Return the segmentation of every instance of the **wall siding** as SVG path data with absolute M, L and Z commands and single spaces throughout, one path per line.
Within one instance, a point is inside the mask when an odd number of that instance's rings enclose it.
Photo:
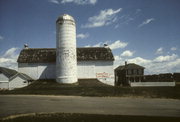
M 18 70 L 19 72 L 27 74 L 27 75 L 36 80 L 39 79 L 55 79 L 56 74 L 55 69 L 55 64 L 53 63 L 19 63 L 18 66 Z
M 7 77 L 3 74 L 1 72 L 0 77 L 0 81 L 4 82 L 8 82 L 8 77 Z
M 0 89 L 8 89 L 9 87 L 9 83 L 7 82 L 0 82 Z
M 16 77 L 9 82 L 9 90 L 11 90 L 15 88 L 20 88 L 24 87 L 28 85 L 28 81 L 27 81 L 22 78 L 18 76 Z
M 1 73 L 0 76 L 0 89 L 8 89 L 9 85 L 8 84 L 8 79 L 5 75 Z
M 132 87 L 143 87 L 148 86 L 146 87 L 153 86 L 175 86 L 175 82 L 131 82 L 130 85 Z
M 78 61 L 77 64 L 77 69 L 78 79 L 85 79 L 96 78 L 100 80 L 102 82 L 109 85 L 114 85 L 114 74 L 113 65 L 113 61 Z M 28 63 L 19 63 L 18 66 L 19 73 L 20 72 L 24 73 L 28 75 L 34 79 L 55 79 L 56 77 L 55 73 L 56 75 L 55 63 L 34 63 L 36 64 L 31 63 L 27 64 Z

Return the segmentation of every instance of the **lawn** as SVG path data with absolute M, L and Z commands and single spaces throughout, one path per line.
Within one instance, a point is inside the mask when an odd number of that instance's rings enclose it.
M 98 96 L 102 97 L 106 96 L 125 97 L 139 97 L 158 98 L 167 98 L 180 99 L 180 84 L 179 84 L 174 87 L 117 87 L 106 85 L 96 80 L 79 80 L 78 83 L 73 84 L 69 85 L 65 84 L 60 84 L 58 83 L 54 80 L 40 80 L 36 81 L 33 81 L 29 86 L 22 88 L 9 91 L 8 90 L 0 91 L 0 94 L 30 94 L 49 95 L 65 95 L 84 96 Z
M 45 114 L 33 114 L 18 116 L 14 116 L 6 118 L 5 117 L 2 121 L 1 119 L 0 121 L 5 122 L 77 122 L 75 121 L 80 122 L 121 122 L 119 121 L 126 122 L 134 121 L 141 122 L 150 122 L 154 121 L 163 122 L 179 122 L 180 120 L 180 118 L 178 117 L 160 117 L 156 116 L 152 117 L 144 116 L 135 116 L 113 115 L 109 115 L 91 114 L 87 114 L 69 113 L 45 113 L 47 114 L 43 113 Z

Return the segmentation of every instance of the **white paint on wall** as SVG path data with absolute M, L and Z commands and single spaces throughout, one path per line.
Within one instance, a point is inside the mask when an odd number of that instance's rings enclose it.
M 79 61 L 78 64 L 78 78 L 83 79 L 96 78 L 100 81 L 106 84 L 110 85 L 114 85 L 114 74 L 113 65 L 113 61 Z
M 0 89 L 8 89 L 9 85 L 8 80 L 9 80 L 4 74 L 0 73 Z
M 175 86 L 175 82 L 131 82 L 130 85 L 132 87 L 145 87 L 148 86 L 146 87 L 153 86 L 173 86 L 171 87 Z
M 28 81 L 26 81 L 26 80 L 22 78 L 18 75 L 19 76 L 17 76 L 9 82 L 9 90 L 15 89 L 16 88 L 20 88 L 24 87 L 28 85 Z
M 18 75 L 14 77 L 14 78 L 9 81 L 9 77 L 8 79 L 4 74 L 0 74 L 0 89 L 7 89 L 11 90 L 15 88 L 20 88 L 24 87 L 28 85 L 28 81 L 24 80 L 26 79 L 20 78 L 22 77 Z
M 83 61 L 79 62 L 78 62 L 77 66 L 78 64 L 78 78 L 82 79 L 85 78 L 89 79 L 92 78 L 96 78 L 95 71 L 95 62 L 89 61 L 90 62 Z
M 8 76 L 7 78 L 4 74 L 0 73 L 0 82 L 7 82 L 8 80 Z
M 113 61 L 79 61 L 78 60 L 77 65 L 78 72 L 77 72 L 79 80 L 80 79 L 89 79 L 96 78 L 100 81 L 104 83 L 109 85 L 113 85 L 114 87 L 114 76 Z M 56 77 L 56 67 L 55 69 L 56 65 L 55 63 L 30 63 L 26 64 L 22 63 L 19 63 L 18 68 L 19 72 L 25 73 L 26 74 L 32 78 L 35 79 L 55 79 Z M 33 68 L 33 70 L 30 69 Z
M 27 75 L 36 80 L 39 79 L 55 79 L 56 69 L 55 63 L 19 63 L 18 66 L 18 70 L 19 72 L 27 74 Z
M 56 45 L 56 81 L 60 83 L 73 83 L 77 82 L 77 63 L 76 44 L 76 28 L 74 18 L 69 15 L 65 14 L 61 16 L 60 16 L 57 21 L 56 24 L 56 40 L 57 38 Z
M 9 83 L 5 81 L 6 82 L 0 82 L 0 89 L 8 89 L 9 87 Z

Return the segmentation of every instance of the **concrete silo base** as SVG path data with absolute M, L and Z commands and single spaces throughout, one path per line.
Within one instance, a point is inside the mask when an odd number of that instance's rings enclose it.
M 66 84 L 72 84 L 78 82 L 77 78 L 71 77 L 58 77 L 57 79 L 56 77 L 56 82 Z

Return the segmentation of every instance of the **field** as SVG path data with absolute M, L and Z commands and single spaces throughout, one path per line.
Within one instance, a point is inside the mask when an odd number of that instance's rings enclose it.
M 29 86 L 22 88 L 9 91 L 7 90 L 0 91 L 0 94 L 30 94 L 37 95 L 35 94 L 44 95 L 64 95 L 83 96 L 98 96 L 103 97 L 107 96 L 124 97 L 138 97 L 157 98 L 167 98 L 180 99 L 180 84 L 178 84 L 174 87 L 115 87 L 107 85 L 104 84 L 94 79 L 95 80 L 79 80 L 78 83 L 69 85 L 65 84 L 59 84 L 54 81 L 56 80 L 43 80 L 33 81 Z

